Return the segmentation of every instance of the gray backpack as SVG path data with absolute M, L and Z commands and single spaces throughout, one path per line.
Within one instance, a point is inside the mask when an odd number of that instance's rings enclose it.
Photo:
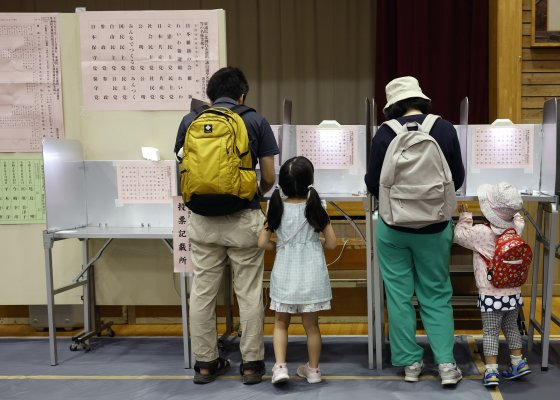
M 415 122 L 403 126 L 397 120 L 391 120 L 384 123 L 398 135 L 391 142 L 387 150 L 382 167 L 380 178 L 379 201 L 379 213 L 386 224 L 417 229 L 432 224 L 450 220 L 452 214 L 456 207 L 456 198 L 454 184 L 448 164 L 440 147 L 436 141 L 429 133 L 439 116 L 428 114 L 421 126 Z M 408 130 L 412 126 L 418 126 L 418 130 Z

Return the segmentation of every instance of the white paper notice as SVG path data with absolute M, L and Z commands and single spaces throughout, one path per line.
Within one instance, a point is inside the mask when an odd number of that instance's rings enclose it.
M 534 129 L 534 125 L 522 125 L 524 126 L 506 127 L 496 127 L 480 126 L 474 127 L 472 142 L 472 168 L 479 169 L 518 168 L 527 170 L 532 169 L 533 165 Z
M 357 147 L 356 135 L 357 127 L 353 126 L 344 126 L 341 130 L 331 129 L 320 129 L 316 126 L 308 126 L 298 125 L 296 134 L 297 138 L 297 155 L 307 157 L 313 164 L 316 169 L 348 169 L 353 168 L 356 157 Z
M 187 228 L 190 218 L 192 212 L 186 207 L 181 196 L 173 196 L 173 244 L 174 272 L 193 273 L 193 268 L 190 254 L 191 252 L 191 247 L 189 239 L 187 236 Z
M 174 10 L 170 11 L 87 12 L 79 13 L 84 107 L 90 110 L 183 110 L 187 108 L 192 98 L 206 99 L 206 89 L 209 78 L 219 67 L 219 10 L 206 10 L 194 11 Z
M 62 138 L 64 134 L 60 77 L 60 59 L 58 37 L 58 14 L 22 13 L 0 13 L 0 152 L 41 152 L 43 138 Z
M 168 160 L 155 162 L 151 161 L 120 161 L 116 163 L 118 200 L 121 203 L 167 203 L 172 201 L 172 197 L 177 194 L 176 171 L 175 161 Z

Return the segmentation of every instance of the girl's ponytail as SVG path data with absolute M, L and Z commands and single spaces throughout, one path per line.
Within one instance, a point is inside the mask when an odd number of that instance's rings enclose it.
M 283 212 L 283 203 L 281 198 L 279 186 L 277 185 L 269 201 L 267 213 L 267 230 L 273 232 L 278 229 L 280 224 Z
M 330 222 L 328 214 L 321 204 L 321 200 L 319 195 L 312 184 L 308 186 L 309 191 L 305 211 L 305 216 L 310 225 L 313 227 L 316 232 L 321 232 Z

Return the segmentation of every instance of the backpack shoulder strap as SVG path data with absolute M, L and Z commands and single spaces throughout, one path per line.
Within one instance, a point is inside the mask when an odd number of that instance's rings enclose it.
M 420 128 L 423 132 L 428 133 L 430 132 L 433 126 L 438 119 L 442 117 L 432 114 L 428 114 L 421 125 Z
M 231 108 L 231 110 L 241 116 L 246 113 L 250 111 L 255 111 L 254 109 L 247 106 L 243 104 L 238 104 Z
M 204 104 L 197 107 L 193 108 L 193 110 L 192 110 L 197 116 L 204 111 L 209 108 L 210 108 L 210 106 L 206 104 Z
M 399 134 L 404 132 L 403 127 L 396 119 L 390 119 L 392 120 L 385 121 L 382 125 L 384 124 L 388 126 L 394 133 L 398 135 Z

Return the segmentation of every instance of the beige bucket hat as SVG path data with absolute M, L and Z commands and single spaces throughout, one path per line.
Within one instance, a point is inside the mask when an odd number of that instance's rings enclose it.
M 431 99 L 422 93 L 418 80 L 411 76 L 405 76 L 403 77 L 395 78 L 387 84 L 385 89 L 386 93 L 387 102 L 384 108 L 384 110 L 399 101 L 410 98 L 419 97 L 431 101 Z

